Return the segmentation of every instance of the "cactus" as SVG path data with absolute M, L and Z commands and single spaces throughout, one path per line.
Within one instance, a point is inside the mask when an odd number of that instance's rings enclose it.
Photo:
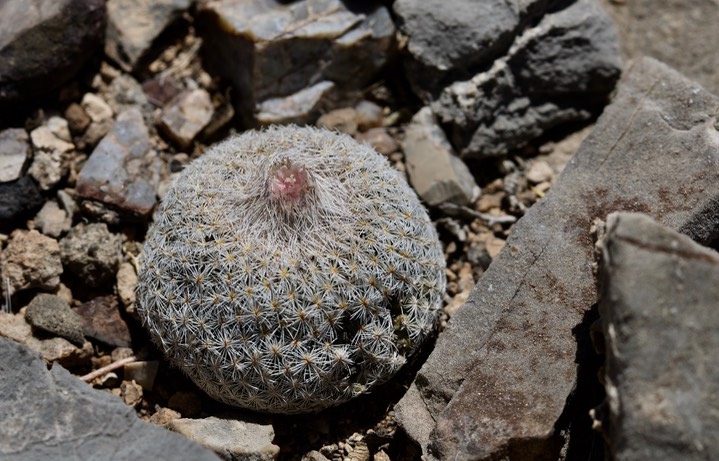
M 445 265 L 442 249 L 425 209 L 401 175 L 380 154 L 346 136 L 315 128 L 276 127 L 232 137 L 214 146 L 185 169 L 168 190 L 147 234 L 137 291 L 138 311 L 155 344 L 207 394 L 227 404 L 266 412 L 295 413 L 316 411 L 348 400 L 391 378 L 436 326 L 445 286 Z

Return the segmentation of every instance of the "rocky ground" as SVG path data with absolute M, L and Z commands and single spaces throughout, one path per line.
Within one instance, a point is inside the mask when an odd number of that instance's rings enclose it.
M 707 0 L 685 7 L 669 1 L 492 1 L 405 0 L 374 2 L 240 0 L 42 1 L 32 4 L 11 0 L 0 5 L 0 273 L 3 298 L 0 316 L 0 452 L 4 459 L 268 459 L 347 460 L 478 459 L 711 459 L 719 454 L 716 396 L 716 285 L 719 257 L 710 247 L 717 248 L 719 189 L 719 87 L 714 70 L 717 11 L 715 2 Z M 347 133 L 387 156 L 427 205 L 446 252 L 448 285 L 438 335 L 394 380 L 346 404 L 313 415 L 269 416 L 229 408 L 210 399 L 162 358 L 140 325 L 133 302 L 137 267 L 151 213 L 172 179 L 211 144 L 231 134 L 273 123 L 311 124 Z M 645 53 L 663 60 L 641 59 L 622 64 Z

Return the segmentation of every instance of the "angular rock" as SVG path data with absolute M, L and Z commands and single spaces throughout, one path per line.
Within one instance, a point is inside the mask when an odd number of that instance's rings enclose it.
M 25 317 L 27 322 L 34 327 L 47 332 L 66 339 L 78 346 L 82 346 L 85 341 L 83 333 L 83 320 L 76 312 L 71 309 L 68 303 L 61 298 L 50 294 L 42 293 L 35 296 L 26 309 Z
M 127 311 L 131 311 L 136 299 L 135 295 L 135 291 L 137 284 L 137 273 L 134 266 L 128 262 L 121 262 L 117 272 L 117 285 L 116 285 L 118 296 L 120 301 Z
M 115 114 L 119 114 L 132 109 L 140 108 L 142 112 L 149 115 L 152 111 L 152 107 L 140 83 L 129 74 L 121 73 L 112 79 L 107 91 L 103 96 Z
M 4 130 L 0 131 L 0 183 L 14 181 L 21 177 L 29 157 L 29 140 L 27 132 L 21 128 L 9 128 Z
M 551 129 L 571 121 L 586 120 L 604 104 L 620 73 L 620 61 L 616 33 L 610 18 L 594 0 L 577 0 L 565 8 L 549 10 L 546 2 L 536 25 L 512 32 L 517 34 L 507 52 L 496 59 L 484 61 L 472 78 L 448 81 L 449 85 L 432 90 L 433 97 L 426 97 L 442 126 L 446 127 L 449 139 L 462 157 L 482 157 L 502 155 L 519 148 Z M 484 22 L 484 18 L 468 16 L 465 23 Z M 506 0 L 496 0 L 490 3 L 504 4 Z M 435 34 L 443 33 L 443 29 L 435 29 Z
M 68 122 L 68 127 L 72 134 L 76 135 L 80 135 L 85 132 L 85 131 L 90 124 L 91 120 L 87 113 L 84 110 L 81 105 L 72 102 L 67 108 L 64 115 Z
M 77 72 L 102 42 L 106 17 L 104 0 L 40 0 L 29 3 L 21 0 L 8 0 L 0 3 L 0 102 L 35 98 L 59 88 Z
M 715 353 L 719 348 L 719 310 L 716 305 L 719 298 L 719 253 L 706 248 L 640 214 L 618 213 L 608 217 L 602 251 L 600 312 L 606 347 L 605 375 L 609 413 L 608 443 L 612 458 L 618 461 L 658 459 L 671 460 L 702 460 L 719 458 L 719 402 L 714 396 L 719 395 L 719 370 Z
M 45 203 L 34 219 L 35 226 L 45 235 L 56 238 L 69 230 L 72 225 L 72 218 L 68 212 L 60 208 L 56 200 L 50 200 Z
M 215 451 L 222 459 L 230 461 L 272 461 L 278 456 L 280 448 L 272 443 L 274 436 L 274 431 L 271 424 L 259 424 L 233 419 L 221 419 L 214 416 L 202 419 L 175 419 L 168 424 L 171 429 L 200 444 Z
M 78 175 L 76 189 L 78 197 L 95 201 L 115 209 L 131 217 L 147 217 L 154 207 L 156 200 L 155 194 L 159 181 L 160 161 L 156 152 L 152 147 L 148 131 L 139 109 L 133 108 L 119 114 L 113 128 L 97 146 Z
M 89 125 L 87 126 L 81 139 L 87 146 L 94 146 L 109 132 L 113 125 L 114 121 L 112 108 L 100 97 L 92 93 L 88 93 L 83 96 L 81 103 L 82 111 L 89 117 L 90 121 Z
M 124 70 L 129 72 L 137 69 L 140 64 L 145 60 L 153 42 L 171 23 L 180 18 L 182 14 L 193 2 L 192 0 L 107 0 L 107 28 L 105 44 L 105 53 L 119 64 Z
M 131 337 L 127 324 L 120 315 L 118 303 L 114 296 L 101 296 L 93 299 L 79 306 L 75 311 L 83 318 L 83 332 L 86 337 L 94 339 L 110 346 L 119 347 L 129 347 L 131 344 Z
M 122 241 L 119 235 L 110 233 L 105 223 L 93 223 L 89 224 L 79 223 L 71 229 L 67 236 L 60 241 L 60 245 L 62 252 L 62 261 L 65 268 L 77 277 L 80 282 L 90 287 L 112 286 L 118 268 L 122 253 Z
M 317 126 L 333 131 L 338 131 L 353 136 L 356 134 L 358 127 L 358 114 L 355 108 L 347 108 L 347 107 L 333 110 L 320 116 L 316 123 Z
M 719 135 L 714 117 L 719 109 L 719 99 L 666 66 L 648 58 L 635 63 L 624 76 L 613 103 L 606 108 L 593 131 L 544 199 L 536 203 L 515 225 L 506 245 L 479 281 L 465 306 L 457 311 L 414 381 L 420 399 L 400 401 L 397 415 L 426 415 L 423 420 L 401 417 L 400 422 L 409 434 L 427 434 L 412 428 L 431 423 L 433 429 L 428 439 L 419 440 L 430 458 L 495 459 L 520 446 L 525 459 L 535 459 L 552 452 L 560 428 L 554 428 L 574 387 L 577 374 L 577 342 L 572 333 L 597 299 L 592 268 L 593 254 L 592 221 L 615 211 L 641 211 L 702 243 L 716 239 L 719 223 Z M 401 409 L 405 405 L 422 405 L 425 409 Z
M 215 461 L 219 459 L 214 453 L 178 435 L 140 420 L 133 409 L 125 405 L 122 400 L 104 391 L 93 389 L 61 367 L 53 366 L 49 371 L 37 353 L 0 337 L 0 388 L 6 391 L 0 401 L 0 412 L 7 423 L 0 426 L 0 458 L 9 461 L 36 461 L 52 459 L 141 460 L 173 459 L 180 460 Z
M 719 42 L 719 28 L 715 27 L 719 20 L 719 9 L 716 2 L 705 1 L 693 2 L 659 2 L 651 0 L 635 0 L 629 1 L 599 0 L 613 18 L 619 32 L 622 55 L 626 58 L 636 58 L 642 56 L 650 56 L 668 64 L 690 78 L 694 79 L 714 94 L 719 94 L 719 75 L 716 71 L 719 66 L 719 55 L 713 45 Z
M 160 120 L 160 126 L 169 139 L 178 145 L 179 149 L 187 149 L 198 134 L 211 121 L 214 111 L 213 105 L 209 93 L 201 88 L 181 93 L 164 108 Z
M 288 96 L 272 98 L 267 99 L 257 105 L 257 109 L 254 116 L 258 122 L 264 125 L 277 124 L 308 124 L 318 117 L 322 110 L 330 107 L 324 102 L 337 91 L 336 85 L 329 81 L 322 81 Z
M 149 391 L 153 389 L 156 376 L 159 365 L 159 361 L 139 361 L 123 365 L 123 373 L 126 380 L 135 382 L 145 390 Z
M 360 142 L 364 142 L 370 145 L 378 152 L 384 155 L 389 155 L 399 150 L 399 145 L 393 136 L 389 134 L 386 128 L 382 127 L 374 127 L 376 128 L 371 128 L 364 132 L 358 133 L 355 135 L 355 139 Z
M 454 153 L 441 127 L 437 124 L 429 107 L 423 107 L 412 119 L 405 130 L 405 138 L 402 142 L 410 183 L 424 202 L 431 206 L 437 206 L 446 202 L 462 205 L 470 204 L 475 198 L 479 196 L 480 190 L 468 168 Z
M 3 251 L 0 258 L 0 271 L 3 282 L 3 290 L 9 284 L 10 295 L 22 290 L 33 288 L 44 290 L 52 290 L 58 287 L 60 283 L 60 276 L 63 271 L 60 248 L 56 240 L 41 234 L 35 230 L 26 231 L 18 230 L 11 234 L 11 238 L 7 246 Z
M 49 190 L 59 182 L 67 172 L 64 156 L 76 147 L 69 141 L 70 137 L 67 121 L 58 117 L 52 117 L 47 123 L 37 128 L 30 133 L 33 149 L 33 160 L 28 173 L 39 183 L 41 190 Z
M 354 107 L 357 112 L 357 121 L 359 130 L 365 131 L 382 126 L 383 120 L 383 108 L 373 102 L 365 100 L 362 100 Z
M 42 356 L 47 363 L 52 363 L 56 362 L 64 367 L 69 368 L 88 365 L 94 353 L 91 342 L 85 341 L 81 347 L 77 347 L 67 340 L 61 337 L 43 338 L 36 338 L 33 334 L 32 328 L 22 313 L 14 314 L 0 312 L 0 336 L 7 338 L 17 343 L 25 345 Z
M 44 199 L 40 194 L 40 190 L 30 176 L 23 176 L 19 179 L 11 182 L 0 182 L 0 229 L 12 229 L 19 226 L 24 218 L 31 216 L 41 208 L 44 203 Z
M 204 50 L 208 64 L 216 73 L 232 82 L 237 91 L 237 107 L 240 114 L 249 120 L 258 112 L 262 112 L 256 105 L 270 98 L 279 99 L 296 94 L 322 81 L 331 82 L 344 91 L 363 88 L 377 74 L 392 54 L 395 29 L 388 10 L 377 2 L 345 2 L 338 0 L 317 1 L 305 0 L 290 2 L 275 0 L 214 0 L 200 6 L 201 31 L 207 45 Z

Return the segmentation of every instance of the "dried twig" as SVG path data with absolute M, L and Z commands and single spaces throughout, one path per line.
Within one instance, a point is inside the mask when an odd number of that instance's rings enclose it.
M 487 222 L 488 226 L 492 227 L 495 223 L 506 224 L 510 224 L 516 222 L 517 218 L 511 215 L 505 215 L 497 216 L 479 212 L 465 206 L 462 206 L 451 203 L 442 203 L 439 208 L 445 213 L 451 216 L 461 215 L 472 218 L 477 218 Z
M 90 382 L 96 378 L 122 367 L 126 364 L 137 361 L 137 357 L 133 355 L 116 361 L 98 369 L 79 378 L 86 382 Z

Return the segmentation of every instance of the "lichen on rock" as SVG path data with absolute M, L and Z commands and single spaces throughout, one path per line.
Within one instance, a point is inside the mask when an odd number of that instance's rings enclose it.
M 295 413 L 316 411 L 348 400 L 391 378 L 435 328 L 445 288 L 445 264 L 442 249 L 426 211 L 412 189 L 381 155 L 347 136 L 313 128 L 278 127 L 248 132 L 217 144 L 183 171 L 170 187 L 148 233 L 137 289 L 138 312 L 157 346 L 200 387 L 211 396 L 228 404 L 268 412 Z

